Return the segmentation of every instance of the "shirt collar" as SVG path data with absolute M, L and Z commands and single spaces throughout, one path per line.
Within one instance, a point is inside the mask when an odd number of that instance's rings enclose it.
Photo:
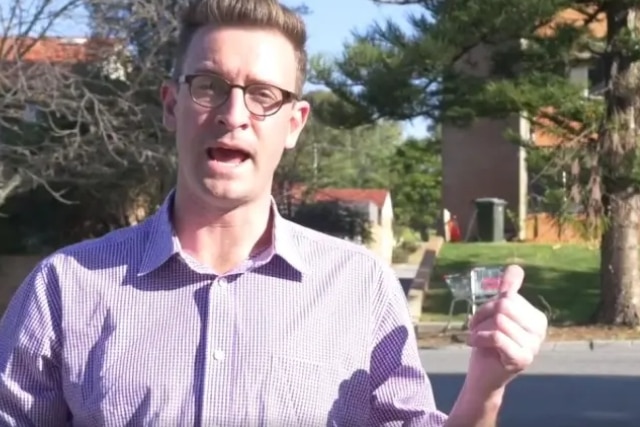
M 150 273 L 160 267 L 170 258 L 181 251 L 180 243 L 174 232 L 171 218 L 173 209 L 175 190 L 173 190 L 166 198 L 159 210 L 149 220 L 149 232 L 138 274 L 140 276 Z M 273 236 L 269 259 L 275 255 L 280 257 L 301 274 L 305 271 L 305 264 L 300 254 L 294 232 L 292 223 L 281 216 L 272 197 L 271 208 L 274 220 L 272 230 Z
M 272 197 L 271 204 L 271 209 L 274 218 L 272 231 L 273 235 L 273 252 L 284 259 L 288 264 L 300 273 L 306 272 L 306 266 L 299 250 L 298 242 L 296 238 L 296 234 L 293 229 L 294 224 L 281 216 L 278 210 L 275 200 Z

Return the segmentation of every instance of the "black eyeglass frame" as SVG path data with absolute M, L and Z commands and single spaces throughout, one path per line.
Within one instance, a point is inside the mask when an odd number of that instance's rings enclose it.
M 252 115 L 264 118 L 277 114 L 286 103 L 299 100 L 298 95 L 293 92 L 287 90 L 272 84 L 259 82 L 246 85 L 233 84 L 218 74 L 212 73 L 195 73 L 191 74 L 184 74 L 179 76 L 177 82 L 179 84 L 187 84 L 191 98 L 196 104 L 206 108 L 213 109 L 225 104 L 229 99 L 231 92 L 235 87 L 241 90 L 243 94 L 243 100 L 246 108 Z M 214 77 L 222 80 L 228 85 L 229 89 L 225 98 L 217 105 L 208 105 L 198 101 L 194 96 L 192 90 L 192 82 L 199 77 Z M 257 114 L 252 111 L 247 104 L 246 95 L 246 91 L 250 88 L 257 86 L 269 87 L 277 90 L 282 93 L 282 99 L 277 108 L 267 114 Z

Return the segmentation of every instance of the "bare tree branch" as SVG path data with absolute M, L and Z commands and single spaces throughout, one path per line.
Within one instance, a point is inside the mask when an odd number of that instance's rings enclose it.
M 12 195 L 38 187 L 46 189 L 52 197 L 63 203 L 74 202 L 63 195 L 68 187 L 94 188 L 108 187 L 113 192 L 115 184 L 120 190 L 119 196 L 104 195 L 104 200 L 126 200 L 127 196 L 140 197 L 139 188 L 166 187 L 165 179 L 175 166 L 174 146 L 162 127 L 161 109 L 157 96 L 157 86 L 166 74 L 163 66 L 171 63 L 172 51 L 170 44 L 176 28 L 175 15 L 169 8 L 178 1 L 165 0 L 157 2 L 116 0 L 13 0 L 8 13 L 0 17 L 0 124 L 0 169 L 5 172 L 0 178 L 0 206 Z M 81 11 L 81 5 L 94 12 L 92 26 L 94 34 L 84 39 L 72 40 L 50 36 L 57 24 Z

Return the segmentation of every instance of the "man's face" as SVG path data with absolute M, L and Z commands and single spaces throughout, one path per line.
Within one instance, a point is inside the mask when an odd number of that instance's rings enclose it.
M 309 104 L 301 101 L 285 102 L 276 114 L 265 117 L 252 114 L 247 107 L 243 93 L 239 88 L 232 88 L 225 102 L 213 108 L 194 102 L 187 83 L 175 84 L 163 85 L 164 122 L 168 130 L 175 132 L 179 160 L 178 191 L 186 193 L 192 202 L 231 208 L 270 194 L 273 175 L 285 149 L 293 148 L 309 114 Z M 204 27 L 196 32 L 186 53 L 182 71 L 184 75 L 203 74 L 215 74 L 218 78 L 212 81 L 201 78 L 193 83 L 192 92 L 204 95 L 222 93 L 226 81 L 233 85 L 267 84 L 290 91 L 295 91 L 297 63 L 293 46 L 283 35 L 274 31 L 244 28 L 218 28 Z M 271 106 L 273 93 L 257 88 L 250 101 L 252 111 L 257 111 L 256 102 Z M 217 94 L 216 99 L 225 99 Z

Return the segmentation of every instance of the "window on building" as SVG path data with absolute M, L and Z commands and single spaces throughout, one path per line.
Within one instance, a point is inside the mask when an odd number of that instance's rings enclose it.
M 605 65 L 603 60 L 599 59 L 593 64 L 589 66 L 588 71 L 589 96 L 602 96 L 606 87 L 605 74 Z
M 590 97 L 598 97 L 603 95 L 605 88 L 605 67 L 604 63 L 600 58 L 592 63 L 588 64 L 581 64 L 574 67 L 570 70 L 569 77 L 570 81 L 580 86 L 584 87 L 584 95 Z

